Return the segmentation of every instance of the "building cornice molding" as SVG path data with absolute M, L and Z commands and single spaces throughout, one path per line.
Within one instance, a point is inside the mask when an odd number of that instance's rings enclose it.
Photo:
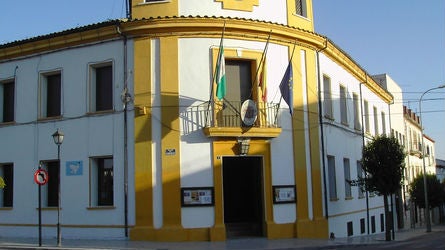
M 225 38 L 243 39 L 257 41 L 266 41 L 270 33 L 270 42 L 290 46 L 296 45 L 323 53 L 336 62 L 363 83 L 373 92 L 383 98 L 387 103 L 391 103 L 393 99 L 392 95 L 375 82 L 369 74 L 356 63 L 353 59 L 326 37 L 310 31 L 281 24 L 250 19 L 240 18 L 197 16 L 182 16 L 180 17 L 160 17 L 143 19 L 127 20 L 126 19 L 109 21 L 77 28 L 65 31 L 0 45 L 0 60 L 12 60 L 16 58 L 83 45 L 96 42 L 100 42 L 118 38 L 123 35 L 130 38 L 156 38 L 169 36 L 188 37 L 212 37 L 217 38 L 221 37 L 222 29 L 225 25 Z

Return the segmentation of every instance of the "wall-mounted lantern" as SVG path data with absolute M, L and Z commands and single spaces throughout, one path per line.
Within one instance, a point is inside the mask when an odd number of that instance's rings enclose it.
M 243 156 L 248 154 L 250 146 L 250 138 L 238 138 L 237 143 L 238 141 L 239 149 L 239 155 L 241 155 Z

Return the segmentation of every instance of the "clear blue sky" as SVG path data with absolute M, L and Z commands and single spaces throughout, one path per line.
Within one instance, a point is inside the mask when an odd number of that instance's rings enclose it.
M 445 84 L 445 1 L 440 0 L 313 0 L 315 31 L 328 37 L 348 54 L 371 75 L 386 73 L 401 86 L 404 98 L 404 104 L 417 113 L 419 109 L 419 100 L 423 92 L 434 87 Z M 436 158 L 445 159 L 445 89 L 440 89 L 428 93 L 423 97 L 422 106 L 422 117 L 426 134 L 436 141 Z
M 371 75 L 376 74 L 386 73 L 403 88 L 405 105 L 418 112 L 418 101 L 422 93 L 428 89 L 445 83 L 445 1 L 439 0 L 313 0 L 315 31 L 320 34 L 327 36 L 346 52 Z M 0 0 L 0 44 L 51 33 L 112 19 L 125 17 L 125 0 L 78 0 L 74 1 L 44 0 L 33 1 L 29 0 L 16 1 Z M 424 123 L 425 133 L 436 141 L 436 157 L 445 159 L 445 89 L 427 93 L 422 104 L 422 116 Z

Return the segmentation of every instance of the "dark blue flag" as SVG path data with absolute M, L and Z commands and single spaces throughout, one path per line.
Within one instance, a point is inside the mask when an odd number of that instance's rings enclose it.
M 281 94 L 286 103 L 288 104 L 291 116 L 292 116 L 293 112 L 293 90 L 292 92 L 293 84 L 293 78 L 292 63 L 290 60 L 289 63 L 281 82 L 279 86 Z

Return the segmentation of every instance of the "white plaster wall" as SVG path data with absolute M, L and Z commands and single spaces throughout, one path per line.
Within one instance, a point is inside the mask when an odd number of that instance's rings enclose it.
M 345 194 L 345 180 L 343 162 L 343 158 L 348 158 L 350 163 L 350 173 L 351 179 L 357 179 L 357 161 L 361 160 L 362 140 L 362 136 L 354 130 L 354 113 L 352 97 L 354 92 L 360 97 L 360 82 L 343 68 L 324 55 L 320 53 L 320 82 L 324 73 L 331 78 L 331 90 L 333 101 L 333 107 L 334 121 L 324 119 L 325 125 L 323 126 L 324 132 L 325 156 L 330 155 L 335 156 L 336 183 L 338 200 L 334 201 L 328 201 L 329 223 L 330 232 L 334 232 L 337 237 L 344 237 L 348 235 L 346 230 L 348 221 L 353 221 L 354 235 L 360 232 L 360 218 L 367 217 L 362 214 L 367 209 L 366 198 L 359 198 L 358 187 L 352 187 L 352 199 L 346 199 Z M 388 105 L 376 95 L 368 89 L 362 83 L 362 99 L 368 101 L 369 107 L 371 134 L 375 135 L 373 115 L 373 106 L 377 107 L 379 132 L 382 132 L 381 111 L 385 112 L 385 122 L 387 135 L 390 131 L 389 124 Z M 339 88 L 340 84 L 346 87 L 347 93 L 348 126 L 346 126 L 341 123 L 339 98 L 340 94 Z M 369 210 L 377 214 L 383 213 L 383 198 L 378 196 L 369 197 Z M 325 158 L 326 168 L 326 185 L 329 190 L 328 166 L 327 158 Z M 380 216 L 376 219 L 380 220 Z
M 16 75 L 15 104 L 16 124 L 0 128 L 0 163 L 14 162 L 14 205 L 12 210 L 0 210 L 0 224 L 24 224 L 33 226 L 0 227 L 0 234 L 4 236 L 36 236 L 37 228 L 38 187 L 33 180 L 33 175 L 40 161 L 57 160 L 57 148 L 51 136 L 59 127 L 66 136 L 61 147 L 61 221 L 63 238 L 76 238 L 82 235 L 88 238 L 99 238 L 103 237 L 124 238 L 124 229 L 112 229 L 116 225 L 124 225 L 124 137 L 122 104 L 120 98 L 123 87 L 123 41 L 114 41 L 83 47 L 79 47 L 7 62 L 0 62 L 0 80 L 14 76 L 14 70 L 17 66 Z M 88 64 L 109 60 L 113 62 L 114 78 L 113 101 L 116 112 L 93 116 L 87 115 Z M 89 209 L 89 156 L 114 156 L 114 209 Z M 62 119 L 37 122 L 38 106 L 38 90 L 39 72 L 62 69 Z M 129 157 L 128 165 L 129 169 L 129 211 L 134 211 L 133 158 Z M 83 175 L 73 176 L 66 175 L 66 161 L 83 161 Z M 129 111 L 128 136 L 129 156 L 133 156 L 133 111 Z M 43 210 L 42 215 L 42 224 L 55 224 L 57 219 L 57 210 Z M 55 237 L 55 227 L 42 229 L 44 236 Z M 132 43 L 129 42 L 130 91 L 132 89 L 131 82 L 132 54 Z M 129 225 L 134 224 L 134 213 L 129 213 Z M 111 226 L 97 230 L 89 227 L 99 226 Z M 81 226 L 77 228 L 66 227 L 63 225 Z
M 254 6 L 252 11 L 245 11 L 222 9 L 223 2 L 208 1 L 196 0 L 186 0 L 184 1 L 179 1 L 179 15 L 188 16 L 190 15 L 195 16 L 233 16 L 243 18 L 266 21 L 271 22 L 283 24 L 287 24 L 287 11 L 286 9 L 287 5 L 285 0 L 259 0 L 259 6 Z

